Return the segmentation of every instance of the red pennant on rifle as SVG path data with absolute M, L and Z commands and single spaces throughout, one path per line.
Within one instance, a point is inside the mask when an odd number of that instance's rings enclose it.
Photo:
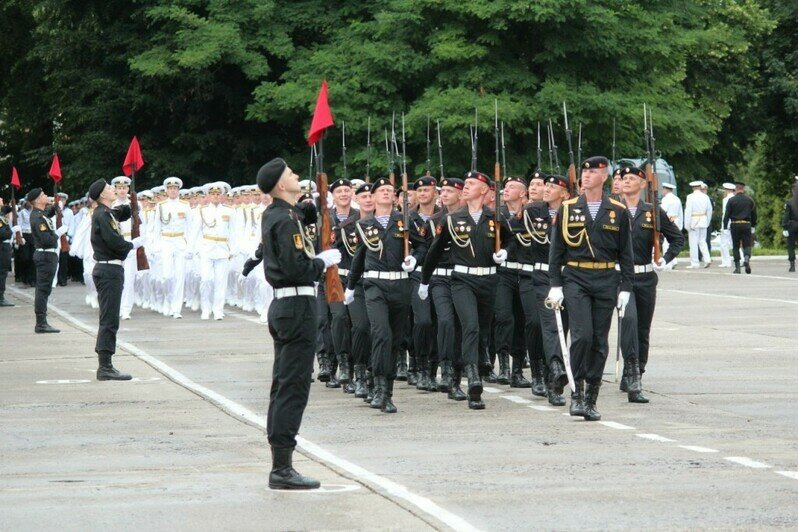
M 326 80 L 324 80 L 321 87 L 317 100 L 315 109 L 308 136 L 308 145 L 313 145 L 320 139 L 325 129 L 334 125 L 334 122 L 328 102 L 328 88 Z
M 12 166 L 12 171 L 10 184 L 18 190 L 20 189 L 21 185 L 19 177 L 18 172 L 15 166 Z
M 134 136 L 131 142 L 122 167 L 124 175 L 131 176 L 133 172 L 140 170 L 145 164 L 137 137 Z
M 48 174 L 56 183 L 60 183 L 62 177 L 60 163 L 57 153 L 54 155 L 52 163 Z

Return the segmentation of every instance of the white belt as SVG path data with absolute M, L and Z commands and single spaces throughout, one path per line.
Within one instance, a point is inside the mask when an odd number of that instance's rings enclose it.
M 340 276 L 346 276 L 350 273 L 348 269 L 346 269 L 338 268 L 338 272 Z
M 274 299 L 280 299 L 289 297 L 306 296 L 315 296 L 316 294 L 314 287 L 304 286 L 306 287 L 294 287 L 278 288 L 274 289 Z
M 399 280 L 408 278 L 408 273 L 404 272 L 394 272 L 372 271 L 368 271 L 363 274 L 364 278 L 374 279 L 389 280 Z
M 647 273 L 652 272 L 654 271 L 653 266 L 652 264 L 648 264 L 646 265 L 635 265 L 634 268 L 634 273 L 638 274 L 643 273 Z
M 507 261 L 503 264 L 500 266 L 507 269 L 518 270 L 522 270 L 524 265 L 520 263 Z
M 46 252 L 58 253 L 58 252 L 57 248 L 36 248 L 35 251 Z
M 120 260 L 106 260 L 104 261 L 96 261 L 97 264 L 109 264 L 122 266 L 124 261 Z
M 435 276 L 448 277 L 452 275 L 453 269 L 441 268 L 437 268 L 433 271 L 432 275 Z
M 2 243 L 12 244 L 10 243 L 12 243 L 12 239 L 10 239 L 2 241 Z
M 459 265 L 455 265 L 453 269 L 455 272 L 468 274 L 473 275 L 482 276 L 491 275 L 496 273 L 496 267 L 468 267 Z
M 549 272 L 549 265 L 546 263 L 535 263 L 533 264 L 522 264 L 522 271 L 530 272 L 537 271 L 544 271 Z

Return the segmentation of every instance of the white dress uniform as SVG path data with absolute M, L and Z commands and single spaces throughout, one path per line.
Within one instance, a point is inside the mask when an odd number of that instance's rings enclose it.
M 82 217 L 80 223 L 76 229 L 70 249 L 70 254 L 83 260 L 83 277 L 86 288 L 86 304 L 94 308 L 99 308 L 98 296 L 92 275 L 95 263 L 90 238 L 91 221 L 93 212 L 93 209 L 87 209 Z
M 120 318 L 129 321 L 134 303 L 135 286 L 137 267 L 137 260 L 135 252 L 128 254 L 126 258 L 123 262 L 124 276 L 124 281 L 120 307 Z M 118 223 L 120 231 L 125 240 L 132 241 L 132 221 L 129 219 Z M 123 184 L 129 186 L 131 182 L 130 178 L 123 176 L 118 176 L 111 180 L 111 185 L 115 187 L 119 184 Z M 113 207 L 124 205 L 130 205 L 130 201 L 127 198 L 123 200 L 118 198 L 114 202 Z
M 731 253 L 732 249 L 732 241 L 730 231 L 727 223 L 727 226 L 721 226 L 720 240 L 721 262 L 720 267 L 725 268 L 731 268 L 732 264 L 732 257 Z M 730 183 L 724 183 L 722 186 L 726 192 L 722 201 L 722 210 L 721 221 L 725 218 L 726 208 L 729 198 L 734 196 L 734 185 Z
M 182 311 L 184 296 L 185 270 L 186 260 L 193 256 L 193 252 L 188 248 L 189 231 L 191 227 L 191 209 L 188 202 L 180 199 L 168 199 L 161 202 L 156 206 L 153 224 L 153 237 L 159 241 L 159 253 L 160 269 L 164 301 L 162 313 L 177 318 L 182 318 Z M 164 181 L 165 187 L 171 184 L 182 186 L 182 181 L 177 178 L 171 177 Z
M 711 258 L 706 240 L 707 229 L 709 226 L 712 216 L 712 206 L 709 197 L 699 190 L 695 190 L 686 197 L 685 211 L 684 214 L 686 227 L 688 230 L 691 264 L 690 268 L 698 268 L 700 265 L 700 260 L 699 251 L 704 258 L 707 266 L 711 263 Z M 698 181 L 690 182 L 691 188 L 703 185 Z
M 682 204 L 680 200 L 674 191 L 675 186 L 668 184 L 663 184 L 663 191 L 669 190 L 670 192 L 662 196 L 660 204 L 662 209 L 668 217 L 677 227 L 680 231 L 684 227 L 683 222 L 684 214 Z M 669 245 L 667 239 L 663 239 L 663 253 L 667 252 Z M 678 258 L 674 258 L 669 265 L 669 269 L 674 268 L 678 262 Z
M 217 204 L 210 203 L 198 208 L 197 231 L 193 237 L 200 261 L 200 273 L 201 319 L 209 319 L 211 311 L 215 320 L 223 320 L 227 279 L 232 251 L 235 247 L 234 210 L 228 206 L 221 203 Z M 204 187 L 206 194 L 216 191 L 225 194 L 230 187 L 225 183 L 218 182 L 209 184 Z
M 265 275 L 265 271 L 263 267 L 259 266 L 245 279 L 254 281 L 255 305 L 255 310 L 259 313 L 261 322 L 267 323 L 268 311 L 274 296 L 274 292 L 272 287 L 267 281 Z M 260 243 L 262 236 L 261 228 L 262 224 L 263 214 L 268 206 L 268 203 L 260 203 L 256 209 L 255 214 L 257 241 L 256 245 L 252 251 L 253 253 Z

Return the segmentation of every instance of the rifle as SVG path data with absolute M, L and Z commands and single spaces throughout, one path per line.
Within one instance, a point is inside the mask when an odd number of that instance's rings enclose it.
M 131 182 L 129 187 L 131 214 L 131 240 L 140 236 L 140 230 L 139 207 L 137 195 L 135 189 L 135 183 L 136 163 L 133 163 L 131 175 Z M 137 271 L 143 271 L 148 270 L 149 266 L 144 247 L 142 246 L 136 250 Z
M 612 162 L 613 168 L 615 167 L 616 155 L 616 120 L 617 119 L 613 118 L 613 128 L 612 149 Z
M 580 166 L 578 170 L 578 180 L 582 181 L 581 180 L 582 168 L 581 170 L 582 152 L 582 124 L 580 121 L 579 126 L 578 134 L 577 153 L 577 157 L 575 161 L 580 162 Z
M 475 107 L 475 122 L 473 128 L 471 128 L 472 133 L 471 136 L 471 144 L 472 152 L 471 171 L 477 171 L 477 159 L 478 137 L 478 111 Z
M 507 177 L 507 170 L 506 159 L 505 144 L 504 127 L 504 123 L 502 120 L 501 125 L 501 146 L 502 168 L 502 177 L 503 179 Z
M 558 151 L 558 147 L 557 147 L 554 135 L 554 130 L 553 125 L 551 119 L 549 119 L 549 129 L 551 140 L 551 144 L 553 148 L 554 160 L 556 169 L 556 173 L 559 174 L 560 172 L 560 163 Z
M 316 178 L 317 190 L 319 194 L 319 214 L 318 218 L 319 222 L 320 246 L 323 251 L 331 248 L 332 227 L 330 214 L 327 205 L 328 181 L 327 176 L 323 169 L 323 133 L 318 142 L 317 157 L 317 174 Z M 324 282 L 327 303 L 342 302 L 344 294 L 343 287 L 338 272 L 338 266 L 331 266 L 325 271 Z
M 442 155 L 443 154 L 442 149 L 441 137 L 440 130 L 440 119 L 436 120 L 437 126 L 438 151 L 439 155 L 440 178 L 443 180 L 445 176 L 444 171 L 444 167 Z
M 495 186 L 494 224 L 495 236 L 494 250 L 497 254 L 501 248 L 500 226 L 501 188 L 501 166 L 499 160 L 499 138 L 498 115 L 498 102 L 495 98 L 494 117 L 495 148 L 494 182 Z
M 11 213 L 11 223 L 12 227 L 18 226 L 18 220 L 17 207 L 15 197 L 15 187 L 11 185 L 11 195 L 10 199 Z M 20 231 L 15 233 L 15 241 L 17 248 L 21 248 L 23 245 L 23 239 Z
M 553 154 L 552 142 L 551 123 L 550 119 L 547 128 L 547 138 L 549 161 L 549 170 L 554 173 L 555 173 L 554 167 Z
M 427 126 L 426 149 L 426 156 L 427 154 L 426 163 L 426 176 L 431 176 L 431 166 L 430 143 L 430 118 L 427 114 Z
M 54 203 L 56 219 L 56 228 L 60 228 L 63 224 L 62 217 L 62 210 L 60 204 L 60 199 L 58 195 L 58 186 L 57 182 L 54 182 Z M 60 236 L 61 252 L 68 253 L 70 249 L 70 247 L 66 233 Z
M 348 176 L 347 171 L 346 148 L 346 134 L 345 123 L 346 122 L 342 121 L 342 151 L 343 173 L 343 179 L 347 179 Z
M 662 256 L 660 237 L 660 217 L 659 194 L 659 184 L 656 169 L 655 140 L 653 130 L 653 116 L 647 116 L 646 106 L 644 103 L 644 133 L 646 145 L 647 158 L 645 168 L 646 179 L 648 186 L 648 195 L 653 207 L 653 242 L 654 246 L 653 253 L 655 262 L 659 262 L 659 260 Z
M 367 158 L 366 165 L 365 182 L 370 184 L 370 169 L 371 147 L 370 122 L 370 116 L 368 117 L 367 136 Z
M 566 103 L 563 101 L 563 109 L 566 138 L 568 145 L 569 163 L 567 172 L 568 174 L 570 188 L 575 194 L 578 189 L 577 184 L 578 184 L 572 143 L 572 132 L 569 126 L 568 121 Z
M 403 233 L 404 255 L 406 258 L 410 253 L 410 244 L 409 240 L 410 228 L 409 198 L 408 197 L 408 178 L 406 164 L 406 150 L 404 113 L 402 113 L 402 159 L 401 163 L 402 169 L 402 177 L 403 199 L 402 207 L 403 223 Z
M 542 170 L 541 164 L 542 154 L 541 148 L 540 129 L 540 123 L 538 120 L 537 125 L 537 170 L 540 171 Z

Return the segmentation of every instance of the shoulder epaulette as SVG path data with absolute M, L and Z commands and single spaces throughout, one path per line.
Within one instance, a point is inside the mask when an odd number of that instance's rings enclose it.
M 623 203 L 612 198 L 608 198 L 610 202 L 616 206 L 621 208 L 626 209 L 626 205 Z

